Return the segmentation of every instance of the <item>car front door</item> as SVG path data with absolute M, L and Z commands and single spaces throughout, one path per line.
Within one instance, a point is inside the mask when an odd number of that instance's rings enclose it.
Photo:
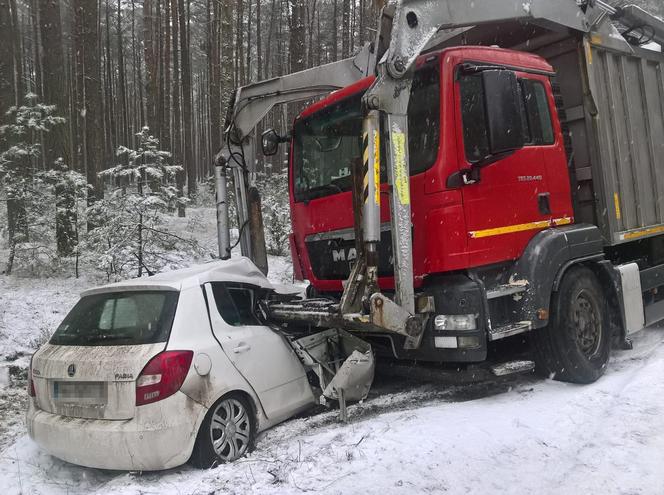
M 214 334 L 226 354 L 257 394 L 267 415 L 271 419 L 285 418 L 315 401 L 302 364 L 292 349 L 283 337 L 266 326 L 260 324 L 255 314 L 255 292 L 252 288 L 224 283 L 215 282 L 205 284 L 205 290 L 209 303 L 210 318 Z

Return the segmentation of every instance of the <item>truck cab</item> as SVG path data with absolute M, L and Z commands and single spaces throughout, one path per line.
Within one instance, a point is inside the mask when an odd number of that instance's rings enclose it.
M 467 277 L 467 270 L 502 267 L 520 258 L 531 239 L 539 232 L 547 228 L 572 224 L 574 220 L 565 142 L 551 82 L 555 71 L 546 61 L 535 55 L 488 47 L 461 47 L 447 49 L 420 57 L 414 74 L 408 115 L 414 275 L 415 288 L 422 290 L 445 286 L 445 292 L 464 292 L 472 282 Z M 367 78 L 328 97 L 303 111 L 294 124 L 290 157 L 290 194 L 292 217 L 291 247 L 296 271 L 321 294 L 338 295 L 342 290 L 342 282 L 348 278 L 356 256 L 352 198 L 352 170 L 362 159 L 362 95 L 374 80 Z M 512 69 L 518 78 L 520 122 L 513 131 L 523 133 L 523 148 L 500 156 L 491 156 L 482 72 L 498 67 Z M 381 203 L 382 238 L 379 248 L 379 284 L 384 291 L 393 289 L 389 212 L 387 201 Z M 386 170 L 382 165 L 381 195 L 387 198 Z M 387 136 L 383 136 L 381 156 L 385 156 Z M 475 359 L 482 353 L 468 352 Z M 483 312 L 478 306 L 472 311 Z

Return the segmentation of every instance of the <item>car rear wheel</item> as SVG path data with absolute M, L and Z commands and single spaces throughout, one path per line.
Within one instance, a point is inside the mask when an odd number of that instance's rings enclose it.
M 251 450 L 255 437 L 255 417 L 252 409 L 244 398 L 238 395 L 229 395 L 220 400 L 210 409 L 199 430 L 191 461 L 194 466 L 201 468 L 208 468 L 220 463 L 231 462 L 241 457 Z
M 565 275 L 552 299 L 551 310 L 551 320 L 546 328 L 533 331 L 531 335 L 538 371 L 543 375 L 561 381 L 577 383 L 592 383 L 603 375 L 609 360 L 611 341 L 608 306 L 601 287 L 594 273 L 586 267 L 573 267 Z

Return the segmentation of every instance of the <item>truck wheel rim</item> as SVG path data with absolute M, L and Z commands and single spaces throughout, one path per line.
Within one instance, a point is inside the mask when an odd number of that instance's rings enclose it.
M 601 322 L 597 305 L 594 299 L 586 290 L 582 290 L 577 296 L 573 304 L 573 320 L 576 330 L 576 339 L 580 350 L 586 357 L 591 358 L 598 352 L 601 338 Z
M 213 413 L 210 425 L 210 435 L 215 453 L 224 461 L 232 461 L 242 456 L 247 450 L 249 445 L 251 425 L 249 415 L 242 403 L 235 399 L 225 399 L 216 408 Z

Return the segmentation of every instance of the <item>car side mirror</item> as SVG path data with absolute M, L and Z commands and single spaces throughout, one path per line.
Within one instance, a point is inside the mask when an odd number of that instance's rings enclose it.
M 522 114 L 520 105 L 521 93 L 520 85 L 515 72 L 510 70 L 497 69 L 483 71 L 482 76 L 484 91 L 487 131 L 489 139 L 489 146 L 491 155 L 498 156 L 515 151 L 524 147 L 523 125 Z
M 272 156 L 276 154 L 278 150 L 280 143 L 285 139 L 278 135 L 274 129 L 269 129 L 262 133 L 261 137 L 261 141 L 262 151 L 265 156 Z

